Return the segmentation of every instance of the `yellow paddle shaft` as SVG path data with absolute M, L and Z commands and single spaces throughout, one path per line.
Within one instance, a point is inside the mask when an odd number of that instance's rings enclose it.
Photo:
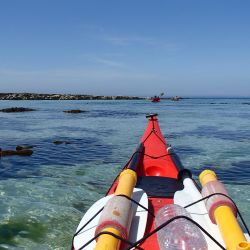
M 250 243 L 246 241 L 246 238 L 241 229 L 236 218 L 233 213 L 233 212 L 229 206 L 224 205 L 220 205 L 214 210 L 214 215 L 216 223 L 218 226 L 225 244 L 227 250 L 250 250 Z M 217 176 L 216 175 L 213 171 L 209 170 L 205 170 L 200 174 L 199 178 L 202 185 L 203 186 L 212 181 L 216 181 L 217 180 Z
M 225 243 L 226 247 L 227 250 L 250 250 L 250 244 L 246 242 L 246 238 L 243 233 L 239 225 L 237 220 L 234 215 L 230 207 L 226 206 L 219 206 L 219 207 L 215 209 L 214 215 L 216 223 L 218 226 L 221 233 L 223 239 Z
M 119 195 L 122 194 L 131 197 L 133 192 L 133 190 L 136 184 L 137 180 L 137 176 L 135 171 L 128 169 L 127 169 L 123 171 L 122 172 L 119 177 L 119 182 L 115 191 L 115 195 Z
M 101 235 L 98 239 L 96 246 L 94 250 L 118 250 L 120 247 L 120 241 L 114 237 L 110 235 L 106 234 L 107 235 L 103 234 L 105 235 Z M 104 228 L 106 229 L 102 231 L 109 232 L 116 234 L 117 236 L 121 236 L 120 232 L 116 229 L 111 227 L 107 228 Z
M 119 182 L 116 189 L 115 194 L 116 195 L 120 195 L 122 194 L 131 197 L 135 186 L 137 181 L 137 176 L 136 174 L 133 170 L 127 169 L 123 171 L 122 172 L 119 177 Z M 96 246 L 94 250 L 118 250 L 120 246 L 120 240 L 119 240 L 114 237 L 110 235 L 104 234 L 99 237 Z M 111 232 L 117 235 L 117 236 L 121 236 L 121 234 L 116 228 L 110 227 L 109 228 L 105 228 L 103 231 L 107 232 Z

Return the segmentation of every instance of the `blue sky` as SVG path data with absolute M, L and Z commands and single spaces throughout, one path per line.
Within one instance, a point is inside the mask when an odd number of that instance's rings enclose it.
M 139 0 L 70 0 L 0 0 L 0 92 L 26 92 L 108 94 L 117 95 L 121 94 L 134 95 L 152 95 L 164 92 L 171 96 L 177 95 L 186 96 L 250 96 L 250 1 L 212 0 L 207 1 L 197 0 L 163 0 L 159 1 Z

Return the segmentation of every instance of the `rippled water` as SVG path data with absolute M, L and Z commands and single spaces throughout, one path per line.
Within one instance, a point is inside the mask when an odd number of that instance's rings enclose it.
M 155 112 L 159 114 L 160 125 L 163 133 L 179 155 L 183 163 L 187 168 L 191 169 L 196 177 L 202 169 L 209 167 L 215 170 L 219 177 L 226 184 L 231 195 L 236 201 L 248 224 L 250 223 L 250 99 L 187 99 L 179 102 L 163 101 L 159 103 L 153 103 L 146 101 L 0 101 L 0 108 L 17 106 L 34 108 L 38 111 L 23 113 L 0 113 L 0 147 L 4 149 L 13 149 L 17 145 L 33 145 L 34 154 L 30 157 L 24 157 L 16 156 L 0 158 L 0 249 L 69 249 L 72 236 L 83 214 L 93 202 L 102 197 L 121 167 L 125 164 L 137 145 L 146 125 L 145 113 Z M 62 111 L 67 109 L 83 109 L 88 112 L 78 114 L 67 114 Z M 69 142 L 69 144 L 54 145 L 54 140 L 61 140 Z

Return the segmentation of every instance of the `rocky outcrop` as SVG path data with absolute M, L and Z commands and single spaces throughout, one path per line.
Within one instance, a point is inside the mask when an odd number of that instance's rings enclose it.
M 81 95 L 61 94 L 47 94 L 27 93 L 0 93 L 0 100 L 135 100 L 146 99 L 134 96 L 105 96 L 85 95 Z
M 81 110 L 75 109 L 77 110 L 66 110 L 62 112 L 69 113 L 75 113 L 73 114 L 86 112 L 88 111 Z
M 17 155 L 22 156 L 31 156 L 33 153 L 34 152 L 30 149 L 14 150 L 2 150 L 0 147 L 0 157 L 9 156 Z
M 24 112 L 31 111 L 35 111 L 35 109 L 28 108 L 18 107 L 12 107 L 10 108 L 0 109 L 0 112 L 12 113 L 13 112 Z

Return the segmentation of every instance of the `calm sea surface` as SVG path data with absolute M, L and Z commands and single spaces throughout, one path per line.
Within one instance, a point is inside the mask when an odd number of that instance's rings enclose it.
M 24 157 L 16 156 L 0 158 L 0 249 L 69 249 L 72 236 L 80 220 L 84 213 L 92 203 L 103 196 L 114 178 L 133 152 L 146 126 L 145 113 L 158 112 L 161 129 L 169 144 L 173 146 L 180 157 L 185 167 L 191 169 L 196 177 L 202 169 L 209 167 L 215 170 L 220 179 L 224 181 L 232 198 L 236 201 L 245 218 L 246 222 L 250 226 L 250 99 L 188 99 L 177 102 L 164 100 L 158 104 L 146 101 L 0 101 L 0 108 L 15 107 L 31 107 L 38 111 L 23 113 L 0 113 L 0 148 L 5 149 L 14 149 L 16 145 L 33 145 L 34 154 L 30 157 Z M 88 111 L 80 114 L 67 114 L 62 111 L 67 109 L 82 109 Z M 56 140 L 70 141 L 70 144 L 57 145 L 52 142 Z

